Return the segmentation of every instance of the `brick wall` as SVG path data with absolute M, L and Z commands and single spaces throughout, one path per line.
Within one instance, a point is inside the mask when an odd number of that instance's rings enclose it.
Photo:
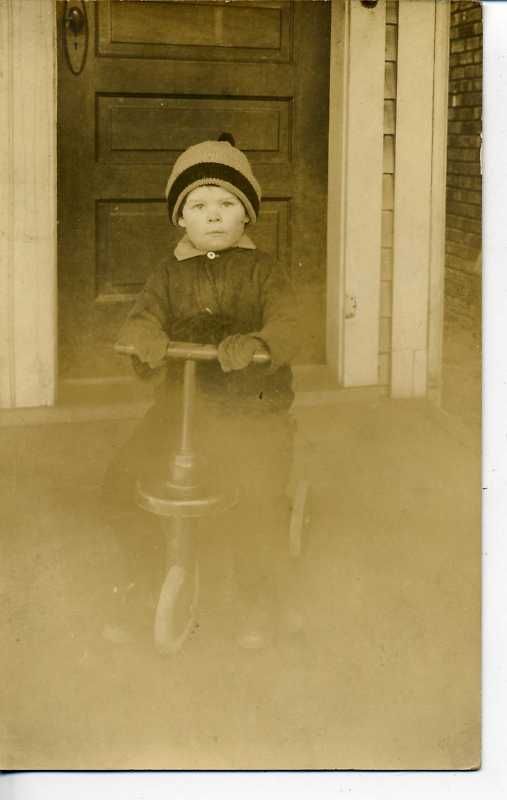
M 480 141 L 482 109 L 482 10 L 479 3 L 460 0 L 451 4 L 449 111 L 447 183 L 446 255 L 446 313 L 448 317 L 461 319 L 466 322 L 477 320 L 480 315 L 481 281 L 481 206 Z

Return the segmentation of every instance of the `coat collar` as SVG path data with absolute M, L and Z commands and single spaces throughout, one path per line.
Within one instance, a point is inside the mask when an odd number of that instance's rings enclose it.
M 174 254 L 177 260 L 180 261 L 192 258 L 201 255 L 205 255 L 207 251 L 196 249 L 186 234 L 177 244 L 174 250 Z M 243 234 L 235 246 L 242 249 L 256 249 L 256 245 L 252 241 L 246 234 Z

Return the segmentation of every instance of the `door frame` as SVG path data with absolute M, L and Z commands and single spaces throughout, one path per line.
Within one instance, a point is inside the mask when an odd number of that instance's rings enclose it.
M 54 0 L 33 0 L 29 3 L 5 0 L 0 5 L 0 130 L 4 146 L 0 159 L 0 408 L 55 405 L 58 375 L 57 353 L 56 64 L 57 33 Z M 332 0 L 331 28 L 327 278 L 327 365 L 341 386 L 374 385 L 378 383 L 378 283 L 380 279 L 381 172 L 382 125 L 377 123 L 383 107 L 385 0 L 371 10 L 352 0 Z M 426 359 L 432 388 L 440 384 L 444 263 L 445 220 L 441 205 L 445 192 L 445 169 L 441 168 L 446 140 L 446 68 L 449 4 L 435 0 L 418 6 L 426 8 L 422 21 L 433 40 L 433 70 L 425 71 L 424 80 L 432 82 L 433 124 L 429 133 L 432 145 L 428 152 L 431 179 L 430 191 L 400 232 L 407 239 L 430 214 L 425 243 L 429 249 L 427 297 L 411 293 L 408 284 L 402 298 L 423 314 L 427 328 Z M 415 359 L 405 359 L 406 375 L 397 371 L 397 380 L 402 396 L 419 396 L 428 392 L 428 369 L 416 382 L 409 377 Z M 410 113 L 402 119 L 404 135 L 410 140 L 416 123 Z M 410 5 L 410 0 L 400 0 L 400 7 Z M 397 395 L 397 385 L 391 385 L 392 395 Z M 372 175 L 377 187 L 372 191 Z M 363 235 L 367 223 L 369 237 Z

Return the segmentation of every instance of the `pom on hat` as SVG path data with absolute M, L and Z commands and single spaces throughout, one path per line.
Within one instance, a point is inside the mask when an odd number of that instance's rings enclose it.
M 222 141 L 227 142 L 233 146 L 234 148 L 235 144 L 235 140 L 232 134 L 227 132 L 223 132 L 218 136 L 218 141 Z
M 218 140 L 201 142 L 188 148 L 179 156 L 174 165 L 166 187 L 165 195 L 167 200 L 170 219 L 173 224 L 177 225 L 181 208 L 188 193 L 199 186 L 212 185 L 220 186 L 235 195 L 243 204 L 252 223 L 256 221 L 261 199 L 261 188 L 252 171 L 250 163 L 244 153 L 236 147 L 234 137 L 230 133 L 222 132 Z

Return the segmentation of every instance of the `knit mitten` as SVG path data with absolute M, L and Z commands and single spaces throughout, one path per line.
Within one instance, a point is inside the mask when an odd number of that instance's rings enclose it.
M 122 329 L 118 338 L 117 344 L 131 346 L 140 362 L 147 365 L 152 369 L 156 369 L 160 367 L 165 363 L 166 353 L 169 342 L 167 334 L 162 330 L 155 330 L 151 324 L 147 323 L 143 320 L 138 320 L 131 324 L 128 333 Z
M 218 346 L 218 359 L 221 367 L 224 372 L 229 372 L 235 370 L 241 370 L 250 364 L 254 354 L 261 346 L 260 340 L 254 336 L 242 334 L 234 334 L 224 339 Z

